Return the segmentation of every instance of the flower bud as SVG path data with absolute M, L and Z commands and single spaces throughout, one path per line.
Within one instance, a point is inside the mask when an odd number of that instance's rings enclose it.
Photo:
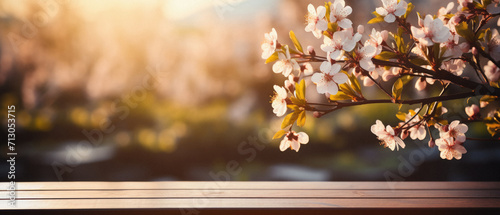
M 428 143 L 428 145 L 431 149 L 432 148 L 435 146 L 435 140 L 432 138 L 431 138 Z
M 313 113 L 313 117 L 318 118 L 322 117 L 324 114 L 324 113 L 318 111 L 314 111 Z
M 387 30 L 383 30 L 382 32 L 381 30 L 381 36 L 383 40 L 383 41 L 387 41 L 389 34 Z
M 478 50 L 474 47 L 472 47 L 472 53 L 474 56 L 478 56 Z
M 362 34 L 364 33 L 364 29 L 365 30 L 363 25 L 358 25 L 357 32 L 357 33 Z
M 304 75 L 308 76 L 313 74 L 314 70 L 311 64 L 310 63 L 306 63 L 303 65 L 304 69 L 303 68 Z
M 471 118 L 472 118 L 476 117 L 479 113 L 480 112 L 480 108 L 475 104 L 472 105 L 467 107 L 465 107 L 465 111 L 467 115 Z
M 314 56 L 316 56 L 316 54 L 313 46 L 308 46 L 307 49 L 307 53 L 308 51 L 309 55 Z

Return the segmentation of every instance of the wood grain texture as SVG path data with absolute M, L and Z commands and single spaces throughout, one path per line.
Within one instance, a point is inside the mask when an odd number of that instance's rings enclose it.
M 267 209 L 272 210 L 295 209 L 401 209 L 408 208 L 425 210 L 430 209 L 457 209 L 461 208 L 492 209 L 500 209 L 500 182 L 400 182 L 396 183 L 378 182 L 18 182 L 16 193 L 16 209 L 8 206 L 8 183 L 0 183 L 0 210 L 42 210 L 46 211 L 67 209 L 71 210 L 94 209 L 175 209 L 179 210 L 183 208 L 224 210 L 229 209 Z

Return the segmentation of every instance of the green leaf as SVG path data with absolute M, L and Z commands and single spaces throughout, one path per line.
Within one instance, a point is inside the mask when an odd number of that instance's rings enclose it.
M 486 42 L 487 42 L 491 41 L 492 33 L 491 34 L 491 29 L 489 28 L 485 29 L 482 29 L 476 34 L 477 40 L 482 40 Z
M 398 37 L 396 41 L 397 43 L 397 45 L 399 52 L 404 53 L 406 53 L 406 47 L 403 36 L 404 33 L 404 29 L 402 27 L 398 27 L 397 35 Z
M 296 84 L 296 95 L 298 99 L 304 101 L 305 103 L 305 82 L 303 78 L 299 83 Z
M 474 42 L 473 39 L 474 39 L 472 30 L 470 29 L 467 23 L 468 22 L 461 22 L 461 23 L 455 26 L 456 31 L 459 35 L 463 37 L 469 42 Z
M 382 51 L 379 55 L 375 56 L 376 59 L 383 60 L 395 59 L 397 58 L 397 54 L 393 52 L 387 51 Z
M 341 91 L 340 91 L 335 95 L 330 95 L 330 100 L 335 101 L 347 100 L 351 100 L 354 99 L 350 96 Z
M 428 61 L 425 59 L 420 57 L 417 57 L 410 59 L 410 62 L 416 65 L 421 66 L 426 65 L 430 65 Z
M 338 28 L 338 24 L 336 23 L 328 23 L 328 27 L 327 31 L 331 32 L 332 34 L 336 32 Z
M 349 78 L 351 88 L 360 95 L 362 95 L 360 84 L 358 80 L 354 75 L 350 75 L 346 73 Z
M 325 2 L 325 6 L 326 10 L 325 19 L 326 17 L 327 22 L 330 22 L 330 18 L 331 4 L 333 3 L 329 2 Z
M 473 1 L 473 3 L 475 7 L 476 8 L 481 9 L 485 9 L 485 6 L 475 1 Z
M 398 112 L 396 115 L 396 117 L 400 120 L 404 122 L 406 121 L 406 113 L 402 112 Z
M 357 96 L 355 92 L 353 91 L 348 83 L 344 83 L 344 84 L 339 85 L 340 90 L 352 98 L 356 98 Z
M 400 100 L 402 96 L 402 92 L 404 84 L 403 85 L 403 80 L 400 78 L 398 78 L 394 84 L 392 90 L 393 98 L 396 100 Z
M 407 9 L 406 13 L 402 16 L 404 17 L 401 18 L 406 19 L 411 12 L 412 12 L 415 7 L 411 2 L 409 4 L 408 2 Z
M 481 97 L 480 101 L 487 102 L 492 102 L 497 100 L 499 98 L 496 96 L 489 95 L 485 95 Z
M 295 112 L 288 114 L 284 119 L 281 125 L 281 129 L 283 129 L 289 126 L 290 125 L 291 125 L 297 121 L 299 115 L 296 110 Z
M 367 24 L 374 24 L 379 23 L 384 21 L 384 17 L 380 16 L 373 18 L 370 20 L 369 20 Z
M 276 132 L 272 139 L 274 140 L 275 139 L 279 139 L 288 132 L 284 130 L 279 130 L 281 131 Z
M 299 106 L 304 106 L 305 104 L 306 103 L 302 100 L 301 100 L 294 96 L 291 96 L 290 99 L 294 105 Z
M 299 115 L 298 113 L 297 126 L 302 127 L 305 125 L 306 119 L 306 115 L 305 111 L 300 111 Z
M 278 52 L 274 52 L 265 62 L 265 64 L 267 64 L 275 61 L 279 59 Z
M 295 47 L 299 52 L 303 53 L 303 49 L 300 43 L 296 37 L 294 32 L 292 31 L 290 31 L 289 34 L 290 38 L 292 41 Z

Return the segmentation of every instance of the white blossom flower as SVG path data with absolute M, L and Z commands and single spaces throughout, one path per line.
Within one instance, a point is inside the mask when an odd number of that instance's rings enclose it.
M 293 71 L 300 71 L 300 67 L 296 60 L 295 59 L 291 59 L 289 49 L 288 51 L 288 47 L 285 51 L 285 54 L 284 54 L 280 52 L 278 53 L 279 59 L 273 66 L 273 69 L 272 67 L 274 73 L 281 73 L 286 77 L 288 77 L 292 72 Z
M 446 71 L 448 71 L 457 76 L 461 76 L 466 66 L 465 62 L 463 60 L 459 59 L 454 59 L 452 60 L 446 61 L 442 63 L 441 68 L 442 69 Z
M 450 14 L 451 10 L 454 8 L 454 4 L 453 2 L 449 2 L 446 8 L 445 7 L 441 7 L 438 11 L 438 18 L 439 18 L 444 21 L 446 20 L 446 15 Z
M 383 142 L 381 143 L 385 145 L 383 146 L 390 148 L 393 152 L 395 148 L 399 151 L 399 147 L 404 148 L 405 148 L 405 144 L 401 138 L 396 135 L 395 134 L 394 129 L 389 125 L 388 124 L 386 128 L 380 120 L 376 120 L 376 124 L 371 126 L 371 132 L 376 135 L 379 140 Z
M 372 61 L 372 58 L 376 55 L 377 49 L 374 47 L 370 45 L 365 45 L 365 46 L 359 49 L 356 53 L 359 60 L 359 64 L 361 67 L 362 68 L 367 71 L 372 71 L 375 69 L 375 65 Z
M 349 6 L 345 6 L 345 1 L 343 0 L 335 0 L 331 7 L 330 20 L 333 23 L 337 23 L 339 27 L 346 29 L 351 28 L 352 28 L 352 21 L 348 19 L 346 17 L 352 13 L 352 8 Z
M 287 106 L 286 99 L 288 98 L 288 94 L 285 88 L 275 85 L 274 84 L 275 95 L 272 99 L 272 101 L 273 113 L 274 113 L 279 117 L 283 116 L 286 112 L 287 110 Z
M 336 95 L 338 91 L 338 84 L 342 84 L 348 82 L 348 76 L 344 73 L 340 71 L 341 67 L 338 63 L 333 65 L 329 62 L 325 60 L 320 67 L 321 73 L 316 73 L 311 77 L 311 81 L 317 85 L 317 89 L 318 93 L 323 94 L 328 93 L 332 95 Z
M 369 72 L 369 75 L 375 80 L 379 79 L 380 77 L 380 73 L 384 71 L 385 70 L 381 67 L 379 67 L 375 69 L 374 70 Z M 372 79 L 368 77 L 363 76 L 361 77 L 363 80 L 363 85 L 367 87 L 372 86 L 376 83 L 372 80 Z
M 381 44 L 388 39 L 388 31 L 384 30 L 380 32 L 373 28 L 369 39 L 365 41 L 364 46 L 370 45 L 376 48 L 377 50 L 375 55 L 377 55 L 381 53 L 383 48 Z
M 500 80 L 500 69 L 491 61 L 489 61 L 487 65 L 484 66 L 484 70 L 485 74 L 489 81 L 494 82 L 496 82 Z
M 312 32 L 315 37 L 319 39 L 320 37 L 321 39 L 322 33 L 323 31 L 327 30 L 328 26 L 326 21 L 324 19 L 326 13 L 326 9 L 324 6 L 320 6 L 315 10 L 313 5 L 309 3 L 308 8 L 308 12 L 309 12 L 306 18 L 307 23 L 308 23 L 304 30 L 307 32 Z
M 306 133 L 302 132 L 297 133 L 293 131 L 289 131 L 281 142 L 280 145 L 280 149 L 281 151 L 285 151 L 286 149 L 291 148 L 291 150 L 295 150 L 297 152 L 299 151 L 301 143 L 302 144 L 307 144 L 309 141 L 309 137 Z
M 276 50 L 277 42 L 277 33 L 274 27 L 270 33 L 265 33 L 265 39 L 261 46 L 261 48 L 263 51 L 262 56 L 260 56 L 264 59 L 268 59 Z
M 440 157 L 443 159 L 451 160 L 454 158 L 458 160 L 462 158 L 462 154 L 468 153 L 467 152 L 467 150 L 463 147 L 461 143 L 457 141 L 454 141 L 454 139 L 450 137 L 446 138 L 440 138 L 435 141 L 435 144 L 440 148 L 438 148 L 441 153 L 440 152 Z
M 459 58 L 463 53 L 463 48 L 464 45 L 459 44 L 459 40 L 460 36 L 456 33 L 455 26 L 450 23 L 449 22 L 448 27 L 450 30 L 450 35 L 448 39 L 444 42 L 440 44 L 440 47 L 446 47 L 446 50 L 443 56 L 445 57 L 454 58 Z
M 423 77 L 422 77 L 418 78 L 418 79 L 415 84 L 415 88 L 419 91 L 420 91 L 424 90 L 427 86 L 427 84 L 431 84 L 431 85 L 435 83 L 435 79 Z
M 314 70 L 311 64 L 309 63 L 304 63 L 304 71 L 303 69 L 304 75 L 308 76 L 313 74 Z
M 330 58 L 336 60 L 342 59 L 344 51 L 349 52 L 353 50 L 356 44 L 361 38 L 361 34 L 357 33 L 353 36 L 353 31 L 351 27 L 350 29 L 346 29 L 341 31 L 338 31 L 334 33 L 332 38 L 324 37 L 324 44 L 321 45 L 321 49 L 326 52 L 330 53 Z
M 402 0 L 398 2 L 397 0 L 382 0 L 383 6 L 384 7 L 380 7 L 376 8 L 376 11 L 379 15 L 384 16 L 384 20 L 388 23 L 392 23 L 396 20 L 396 16 L 401 16 L 405 14 L 407 9 L 407 5 L 408 5 L 406 1 Z
M 435 19 L 431 15 L 427 15 L 421 24 L 421 28 L 417 28 L 411 25 L 411 31 L 414 37 L 418 39 L 421 44 L 425 46 L 431 46 L 435 43 L 442 43 L 447 41 L 450 36 L 450 31 L 448 27 L 444 25 L 443 21 L 439 18 Z
M 462 123 L 462 125 L 459 120 L 456 120 L 447 125 L 441 126 L 437 124 L 436 125 L 440 133 L 440 137 L 443 138 L 453 137 L 455 140 L 461 143 L 465 142 L 466 138 L 465 134 L 468 130 L 468 126 Z

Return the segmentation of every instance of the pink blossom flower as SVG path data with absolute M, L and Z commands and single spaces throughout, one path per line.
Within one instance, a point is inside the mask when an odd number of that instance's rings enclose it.
M 268 59 L 276 50 L 277 42 L 277 34 L 275 29 L 273 28 L 271 32 L 269 33 L 265 33 L 265 39 L 261 46 L 261 48 L 263 51 L 262 56 L 260 56 L 264 59 Z
M 450 31 L 448 27 L 444 25 L 443 21 L 440 19 L 434 19 L 431 15 L 427 15 L 423 21 L 418 20 L 422 28 L 417 28 L 411 25 L 411 31 L 414 37 L 418 39 L 421 44 L 425 46 L 431 46 L 435 43 L 442 43 L 447 41 L 450 36 Z
M 472 118 L 476 117 L 479 114 L 480 110 L 479 106 L 475 105 L 477 104 L 473 104 L 470 106 L 465 107 L 465 111 L 468 116 Z
M 311 64 L 309 63 L 304 63 L 304 71 L 303 69 L 304 75 L 308 76 L 313 74 L 314 70 Z
M 331 59 L 338 60 L 342 59 L 343 55 L 343 51 L 349 52 L 353 50 L 356 44 L 361 38 L 361 34 L 357 33 L 353 36 L 352 28 L 340 31 L 334 33 L 332 38 L 324 36 L 324 44 L 321 45 L 321 49 L 326 52 L 330 53 Z
M 297 152 L 299 151 L 301 143 L 302 144 L 307 144 L 309 141 L 309 137 L 306 133 L 302 132 L 297 133 L 293 131 L 289 131 L 281 142 L 280 145 L 280 149 L 281 151 L 285 151 L 286 149 L 291 148 L 291 150 L 295 150 Z
M 459 59 L 455 59 L 447 61 L 446 61 L 442 63 L 441 68 L 442 69 L 448 71 L 457 76 L 461 76 L 466 66 L 465 62 L 463 60 Z
M 454 158 L 458 160 L 462 158 L 462 154 L 468 153 L 467 152 L 467 151 L 462 145 L 459 141 L 454 141 L 454 139 L 450 137 L 446 138 L 440 138 L 435 141 L 435 144 L 440 148 L 438 148 L 441 153 L 440 152 L 440 157 L 443 159 L 451 160 Z
M 436 124 L 436 126 L 438 129 L 440 133 L 440 137 L 443 138 L 453 137 L 455 140 L 461 143 L 465 142 L 466 138 L 465 134 L 468 130 L 468 126 L 462 123 L 462 125 L 459 120 L 455 120 L 448 125 L 440 126 Z
M 404 148 L 405 148 L 405 144 L 401 138 L 396 135 L 395 134 L 394 129 L 389 125 L 388 124 L 386 128 L 380 120 L 376 120 L 376 124 L 371 126 L 371 132 L 376 135 L 379 140 L 382 141 L 383 146 L 390 148 L 393 152 L 395 148 L 399 151 L 399 147 Z
M 446 15 L 450 14 L 451 10 L 454 8 L 454 4 L 453 2 L 449 2 L 446 8 L 445 7 L 441 7 L 438 11 L 438 18 L 439 18 L 444 21 L 446 20 Z
M 494 82 L 498 82 L 500 78 L 500 70 L 493 62 L 489 61 L 487 65 L 484 66 L 484 70 L 485 74 L 489 81 Z
M 365 41 L 364 45 L 370 45 L 376 48 L 377 50 L 375 55 L 377 55 L 381 53 L 382 51 L 382 46 L 381 44 L 388 39 L 388 31 L 384 30 L 380 32 L 375 30 L 375 28 L 373 28 L 369 39 Z
M 356 53 L 359 60 L 359 64 L 361 67 L 362 68 L 367 71 L 373 71 L 375 68 L 375 66 L 373 62 L 372 63 L 372 58 L 376 55 L 377 49 L 374 47 L 370 45 L 365 45 L 365 46 L 359 49 Z
M 399 1 L 399 4 L 397 0 L 382 0 L 383 6 L 384 7 L 380 7 L 376 8 L 376 11 L 379 15 L 384 16 L 384 20 L 388 23 L 392 23 L 396 20 L 396 16 L 401 16 L 405 14 L 407 9 L 407 4 L 408 3 L 403 0 Z
M 341 67 L 338 63 L 333 65 L 329 62 L 325 60 L 320 67 L 321 73 L 316 73 L 311 77 L 311 81 L 317 85 L 317 89 L 318 93 L 323 94 L 328 93 L 332 95 L 337 94 L 338 90 L 338 84 L 342 84 L 347 82 L 348 78 L 346 74 L 340 71 Z
M 272 99 L 273 114 L 274 112 L 278 117 L 282 116 L 286 113 L 287 109 L 287 105 L 286 100 L 288 97 L 288 95 L 286 89 L 282 87 L 275 85 L 274 84 L 275 95 Z
M 285 54 L 284 54 L 280 52 L 278 53 L 279 59 L 273 66 L 273 69 L 272 67 L 274 73 L 281 73 L 286 77 L 288 77 L 292 72 L 293 71 L 297 71 L 301 70 L 299 65 L 295 59 L 291 59 L 290 53 L 288 49 L 288 47 L 285 51 Z
M 326 9 L 324 6 L 320 6 L 315 10 L 313 5 L 309 3 L 308 8 L 308 12 L 309 12 L 306 18 L 306 20 L 308 24 L 305 28 L 306 33 L 307 32 L 312 32 L 315 37 L 319 39 L 320 37 L 321 39 L 322 33 L 323 31 L 327 30 L 328 26 L 326 21 L 324 19 L 326 13 Z
M 346 17 L 352 13 L 352 8 L 349 6 L 345 6 L 345 1 L 343 0 L 334 0 L 336 1 L 332 4 L 330 16 L 330 21 L 333 23 L 337 23 L 339 27 L 346 29 L 351 28 L 352 28 L 352 21 L 346 18 Z

